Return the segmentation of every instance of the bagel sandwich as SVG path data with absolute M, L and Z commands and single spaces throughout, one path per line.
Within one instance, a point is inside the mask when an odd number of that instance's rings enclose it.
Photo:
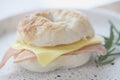
M 100 55 L 104 55 L 106 54 L 106 50 L 102 44 L 104 42 L 104 38 L 101 36 L 96 34 L 86 15 L 79 11 L 62 9 L 58 9 L 54 10 L 49 10 L 41 11 L 30 14 L 26 16 L 18 23 L 17 32 L 17 37 L 16 42 L 13 43 L 7 51 L 2 60 L 0 64 L 0 68 L 2 68 L 9 58 L 14 57 L 14 63 L 19 65 L 28 70 L 36 72 L 45 72 L 52 71 L 57 69 L 66 68 L 74 68 L 82 65 L 86 63 L 90 60 L 91 56 L 91 54 L 95 53 Z

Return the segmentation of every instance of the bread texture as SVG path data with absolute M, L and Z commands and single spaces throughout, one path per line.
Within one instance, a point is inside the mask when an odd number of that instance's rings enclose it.
M 82 65 L 88 62 L 91 57 L 91 54 L 89 53 L 80 53 L 82 54 L 70 55 L 65 55 L 61 56 L 55 60 L 51 63 L 46 66 L 42 66 L 38 63 L 37 59 L 26 60 L 26 61 L 21 62 L 17 63 L 17 64 L 26 69 L 30 71 L 37 72 L 46 72 L 53 71 L 57 69 L 63 69 L 74 68 Z
M 17 35 L 18 35 L 17 39 L 21 41 L 23 41 L 34 46 L 54 46 L 64 44 L 68 44 L 73 43 L 82 39 L 87 39 L 85 38 L 94 36 L 94 31 L 86 15 L 85 15 L 79 11 L 71 10 L 59 9 L 55 9 L 57 10 L 49 10 L 41 11 L 34 13 L 31 14 L 25 17 L 19 22 L 18 27 Z

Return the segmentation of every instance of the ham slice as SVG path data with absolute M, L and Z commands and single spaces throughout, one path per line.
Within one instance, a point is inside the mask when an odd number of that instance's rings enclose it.
M 95 44 L 97 45 L 92 45 L 84 47 L 76 51 L 74 51 L 69 53 L 63 54 L 66 55 L 74 55 L 82 53 L 98 53 L 102 55 L 105 55 L 106 51 L 106 49 L 104 48 L 105 47 L 99 44 Z M 31 52 L 33 51 L 26 50 L 21 53 L 19 54 L 18 55 L 15 60 L 14 62 L 16 63 L 19 62 L 32 59 L 35 59 L 36 57 L 35 53 Z
M 18 50 L 10 48 L 9 48 L 7 52 L 5 54 L 1 62 L 0 63 L 0 68 L 2 68 L 8 60 L 10 57 L 15 56 L 16 57 L 14 61 L 16 63 L 23 61 L 32 59 L 36 59 L 36 57 L 35 53 L 31 52 L 33 51 L 27 50 Z M 102 55 L 105 55 L 106 51 L 106 49 L 104 48 L 105 47 L 99 44 L 95 44 L 97 45 L 91 45 L 87 46 L 75 51 L 69 53 L 63 54 L 66 55 L 73 55 L 83 53 L 98 53 Z
M 99 53 L 101 55 L 105 55 L 106 54 L 106 50 L 105 47 L 99 44 L 95 44 L 97 45 L 90 45 L 82 48 L 76 51 L 70 53 L 68 54 L 73 54 L 74 56 L 74 54 L 87 53 Z
M 34 54 L 32 51 L 26 50 L 17 55 L 14 61 L 15 63 L 27 60 L 36 58 L 35 52 Z
M 23 50 L 18 50 L 10 48 L 9 48 L 5 54 L 3 58 L 0 63 L 0 68 L 2 68 L 8 60 L 10 57 L 17 55 L 20 53 L 22 53 Z

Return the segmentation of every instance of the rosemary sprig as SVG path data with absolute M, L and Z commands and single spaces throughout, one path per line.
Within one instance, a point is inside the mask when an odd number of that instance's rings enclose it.
M 107 54 L 103 56 L 104 55 L 97 56 L 97 59 L 95 60 L 96 66 L 101 66 L 112 63 L 113 62 L 115 58 L 110 58 L 111 56 L 120 55 L 120 52 L 115 53 L 117 52 L 115 52 L 116 48 L 116 46 L 120 46 L 120 31 L 118 31 L 114 24 L 110 21 L 110 32 L 109 37 L 107 37 L 103 36 L 105 40 L 105 41 L 104 45 L 107 51 Z

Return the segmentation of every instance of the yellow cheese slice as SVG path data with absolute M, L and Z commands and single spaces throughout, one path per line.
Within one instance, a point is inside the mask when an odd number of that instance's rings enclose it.
M 93 37 L 83 41 L 83 40 L 70 44 L 66 45 L 61 45 L 53 47 L 38 47 L 34 46 L 21 42 L 18 41 L 14 43 L 11 47 L 15 49 L 19 49 L 17 50 L 22 49 L 26 49 L 32 51 L 36 54 L 38 62 L 43 66 L 46 66 L 47 65 L 57 58 L 64 54 L 77 50 L 85 46 L 93 44 L 102 43 L 104 40 L 105 39 L 100 36 L 97 35 Z

